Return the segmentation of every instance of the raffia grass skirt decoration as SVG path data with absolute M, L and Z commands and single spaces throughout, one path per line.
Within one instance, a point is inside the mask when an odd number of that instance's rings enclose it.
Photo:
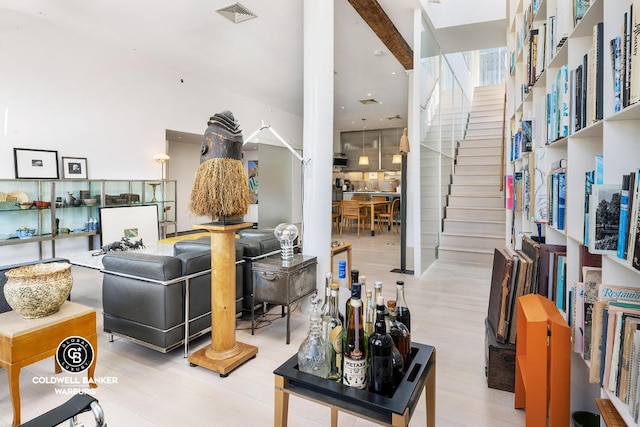
M 224 158 L 212 158 L 200 164 L 193 184 L 189 206 L 191 212 L 199 216 L 210 216 L 219 219 L 244 216 L 247 212 L 250 199 L 249 195 L 248 180 L 242 164 L 239 160 Z
M 7 302 L 11 308 L 25 318 L 32 319 L 52 315 L 58 311 L 69 295 L 73 284 L 73 279 L 70 272 L 72 264 L 61 262 L 51 262 L 24 266 L 9 270 L 5 274 L 7 281 L 4 287 L 4 292 Z

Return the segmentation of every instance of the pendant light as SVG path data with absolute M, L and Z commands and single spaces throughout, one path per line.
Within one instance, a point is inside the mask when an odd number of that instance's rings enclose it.
M 398 141 L 398 153 L 394 154 L 392 158 L 392 164 L 401 164 L 402 162 L 402 156 L 399 152 L 399 144 L 398 131 L 398 127 L 396 127 L 396 138 Z
M 359 161 L 358 164 L 362 166 L 368 166 L 369 164 L 369 159 L 367 155 L 366 157 L 364 153 L 365 137 L 365 120 L 367 119 L 362 118 L 363 124 L 363 130 L 362 134 L 363 142 L 362 147 L 363 151 L 362 156 L 359 157 Z

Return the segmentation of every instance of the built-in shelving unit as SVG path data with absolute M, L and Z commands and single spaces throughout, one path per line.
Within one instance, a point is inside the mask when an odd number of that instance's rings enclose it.
M 137 180 L 0 180 L 0 191 L 3 199 L 0 203 L 0 247 L 31 243 L 38 243 L 42 254 L 42 245 L 48 242 L 51 246 L 50 253 L 55 256 L 56 241 L 87 236 L 89 249 L 93 249 L 94 237 L 100 234 L 100 208 L 144 204 L 158 204 L 160 236 L 164 236 L 168 227 L 176 225 L 176 181 L 168 180 L 151 181 Z M 35 235 L 27 238 L 18 238 L 15 231 L 20 228 L 35 229 Z M 20 203 L 36 203 L 31 208 L 20 207 Z
M 513 138 L 520 129 L 522 121 L 532 121 L 532 151 L 507 158 L 507 174 L 525 173 L 530 176 L 529 198 L 521 208 L 508 211 L 509 234 L 506 244 L 519 250 L 522 234 L 543 235 L 547 243 L 566 245 L 566 299 L 573 284 L 581 281 L 580 256 L 584 242 L 585 208 L 585 173 L 595 169 L 597 155 L 603 158 L 603 184 L 622 184 L 622 176 L 640 168 L 640 104 L 632 104 L 615 111 L 614 71 L 610 41 L 623 33 L 625 15 L 633 4 L 640 6 L 638 0 L 586 0 L 509 0 L 508 5 L 507 50 L 507 138 Z M 600 71 L 602 96 L 597 96 L 596 86 L 588 88 L 588 102 L 594 97 L 602 110 L 602 118 L 597 117 L 598 108 L 591 102 L 587 107 L 587 120 L 579 130 L 575 92 L 577 71 L 586 58 L 594 63 L 594 43 L 599 22 L 603 46 Z M 566 198 L 564 227 L 560 229 L 548 221 L 552 206 L 547 194 L 551 165 L 565 158 Z M 590 398 L 601 397 L 610 398 L 628 426 L 636 426 L 627 406 L 609 392 L 596 388 L 596 396 L 590 396 L 588 378 L 573 377 L 571 394 L 580 395 L 584 401 L 572 401 L 572 411 L 596 407 Z M 640 272 L 614 255 L 602 255 L 602 283 L 640 287 Z M 543 40 L 537 40 L 536 51 L 531 52 L 534 31 L 545 34 Z M 554 94 L 560 107 L 556 118 L 548 98 Z M 588 372 L 587 363 L 575 357 L 583 366 L 572 364 L 574 372 Z M 575 4 L 584 4 L 588 7 L 581 18 L 576 16 Z M 565 99 L 557 85 L 566 82 L 570 86 L 568 95 Z M 632 74 L 636 82 L 640 82 L 640 70 Z M 536 186 L 542 190 L 540 201 L 536 199 Z M 544 43 L 544 54 L 538 53 L 540 43 Z M 537 65 L 532 78 L 531 60 Z M 551 25 L 555 26 L 552 43 Z M 549 132 L 554 125 L 558 133 Z M 567 74 L 566 80 L 560 77 L 563 72 Z M 564 111 L 569 115 L 565 118 L 561 117 Z

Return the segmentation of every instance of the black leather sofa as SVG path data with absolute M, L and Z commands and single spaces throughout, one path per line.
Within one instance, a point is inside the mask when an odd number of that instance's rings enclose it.
M 105 255 L 103 259 L 103 287 L 102 292 L 103 302 L 104 330 L 112 335 L 122 336 L 158 351 L 167 352 L 183 344 L 186 352 L 189 341 L 211 330 L 211 257 L 210 248 L 202 245 L 195 247 L 175 244 L 173 256 L 163 256 L 132 252 L 118 252 Z M 236 313 L 240 314 L 242 310 L 241 297 L 244 277 L 242 263 L 242 247 L 236 247 Z M 189 340 L 185 341 L 185 311 L 189 309 Z M 189 284 L 189 304 L 185 306 L 186 288 L 187 279 Z

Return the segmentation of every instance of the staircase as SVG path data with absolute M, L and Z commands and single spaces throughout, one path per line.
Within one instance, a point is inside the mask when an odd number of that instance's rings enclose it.
M 500 191 L 501 155 L 503 124 L 504 94 L 504 85 L 478 87 L 475 89 L 466 137 L 459 143 L 452 182 L 449 189 L 438 253 L 438 259 L 492 265 L 494 247 L 503 247 L 505 243 L 505 212 L 503 196 Z

